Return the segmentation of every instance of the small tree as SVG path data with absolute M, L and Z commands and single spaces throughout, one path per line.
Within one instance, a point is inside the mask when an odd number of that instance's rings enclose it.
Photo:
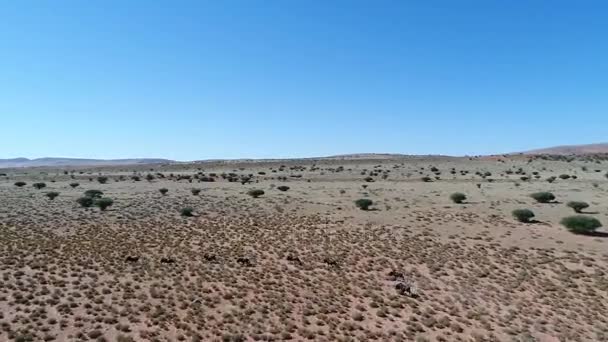
M 527 209 L 517 209 L 512 211 L 512 215 L 520 222 L 527 223 L 529 223 L 531 218 L 535 217 L 535 215 L 531 210 Z
M 248 190 L 248 195 L 254 198 L 258 198 L 260 196 L 264 195 L 265 192 L 263 190 L 257 189 L 253 189 L 249 191 Z
M 94 189 L 85 191 L 84 195 L 85 197 L 94 198 L 100 198 L 103 196 L 103 192 L 99 190 L 92 190 Z
M 50 199 L 50 200 L 54 200 L 59 194 L 59 192 L 49 192 L 44 195 Z
M 571 201 L 567 203 L 567 206 L 571 208 L 577 213 L 581 213 L 582 210 L 588 208 L 589 206 L 589 204 L 585 202 L 581 201 Z
M 39 183 L 34 183 L 33 186 L 34 187 L 39 190 L 46 187 L 46 184 L 42 182 L 37 182 Z
M 159 191 L 163 196 L 167 194 L 168 190 L 167 188 L 162 188 L 160 189 L 159 190 Z
M 466 195 L 462 193 L 457 192 L 450 195 L 450 199 L 455 203 L 460 204 L 465 200 L 466 200 Z
M 602 226 L 599 220 L 595 218 L 579 215 L 575 216 L 572 216 L 562 219 L 560 223 L 564 226 L 571 232 L 577 234 L 587 234 L 592 233 L 598 228 Z
M 90 207 L 93 205 L 94 199 L 91 197 L 86 196 L 78 198 L 76 202 L 83 207 Z
M 114 202 L 111 198 L 106 198 L 108 197 L 104 198 L 100 198 L 95 200 L 94 203 L 97 207 L 99 207 L 101 211 L 105 211 L 108 207 L 112 206 Z
M 193 215 L 193 208 L 189 207 L 184 207 L 186 208 L 182 208 L 180 211 L 181 216 L 188 217 L 194 216 Z
M 108 180 L 108 177 L 104 176 L 99 176 L 98 178 L 97 176 L 97 181 L 101 184 L 106 184 Z
M 291 187 L 287 186 L 281 185 L 283 186 L 278 186 L 277 189 L 284 192 L 289 190 L 290 188 Z
M 79 183 L 73 182 L 75 183 L 70 183 L 69 185 L 71 186 L 69 187 L 75 188 L 79 186 Z
M 541 203 L 548 203 L 554 201 L 556 197 L 550 192 L 539 192 L 529 195 L 538 202 Z
M 373 205 L 373 201 L 369 199 L 359 199 L 355 201 L 355 203 L 356 207 L 360 208 L 362 210 L 368 210 L 371 205 Z
M 191 191 L 192 195 L 196 196 L 199 195 L 200 191 L 201 193 L 201 189 L 193 188 L 195 189 L 191 189 Z
M 14 185 L 18 187 L 22 187 L 26 185 L 28 183 L 21 181 L 17 181 L 19 182 L 15 182 Z

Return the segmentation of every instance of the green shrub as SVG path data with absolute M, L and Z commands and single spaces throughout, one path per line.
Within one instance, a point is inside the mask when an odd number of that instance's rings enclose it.
M 69 185 L 71 186 L 69 187 L 75 188 L 79 186 L 79 183 L 73 182 L 75 183 L 70 183 Z
M 191 193 L 195 196 L 199 195 L 199 194 L 201 191 L 201 189 L 193 188 L 195 189 L 191 189 Z
M 103 194 L 103 192 L 99 190 L 95 190 L 91 189 L 93 190 L 88 190 L 84 192 L 84 196 L 86 197 L 93 198 L 101 198 Z
M 466 195 L 462 193 L 457 192 L 450 195 L 450 199 L 455 203 L 461 204 L 465 199 L 466 201 Z
M 550 192 L 539 192 L 529 195 L 538 202 L 541 203 L 548 203 L 554 201 L 556 197 Z
M 159 190 L 159 191 L 163 196 L 167 194 L 168 190 L 167 188 L 162 188 L 160 189 Z
M 46 184 L 42 182 L 38 182 L 40 183 L 34 183 L 33 186 L 34 187 L 39 190 L 46 187 Z
M 44 195 L 50 199 L 50 200 L 54 200 L 59 194 L 59 192 L 49 192 Z
M 28 183 L 21 181 L 17 181 L 19 182 L 15 182 L 14 185 L 18 187 L 22 187 L 26 185 Z
M 570 231 L 576 234 L 586 234 L 594 232 L 598 228 L 602 226 L 598 219 L 586 216 L 578 215 L 576 216 L 572 216 L 562 219 L 560 223 L 564 226 Z
M 359 199 L 355 201 L 355 203 L 356 207 L 360 208 L 362 210 L 368 210 L 371 205 L 373 205 L 373 201 L 369 199 Z
M 189 207 L 184 207 L 186 208 L 182 208 L 180 211 L 181 216 L 189 217 L 193 216 L 193 208 Z
M 551 176 L 547 178 L 546 181 L 550 183 L 553 183 L 556 179 L 556 177 L 555 176 Z
M 95 200 L 91 197 L 85 196 L 77 199 L 76 202 L 82 206 L 83 207 L 90 207 L 93 205 L 94 201 Z
M 571 201 L 567 203 L 567 206 L 571 208 L 577 213 L 581 213 L 582 210 L 588 208 L 589 206 L 589 204 L 585 202 L 579 201 Z
M 265 192 L 262 190 L 257 189 L 253 189 L 247 192 L 248 195 L 254 198 L 258 198 L 260 196 L 264 195 Z
M 98 178 L 97 176 L 97 180 L 100 184 L 104 184 L 107 183 L 108 179 L 108 177 L 104 176 L 99 176 Z
M 281 185 L 283 186 L 278 186 L 277 189 L 284 192 L 289 190 L 290 188 L 291 187 L 287 186 Z
M 531 218 L 535 216 L 533 212 L 531 210 L 527 209 L 517 209 L 512 211 L 512 215 L 519 221 L 525 223 L 529 223 Z
M 130 177 L 132 178 L 131 179 L 134 181 L 140 181 L 141 179 L 139 176 L 135 175 L 134 175 Z
M 146 180 L 149 181 L 151 181 L 155 179 L 154 175 L 150 174 L 147 174 L 146 176 Z
M 110 198 L 99 198 L 94 201 L 94 205 L 100 208 L 100 210 L 104 211 L 109 207 L 113 205 L 114 201 Z

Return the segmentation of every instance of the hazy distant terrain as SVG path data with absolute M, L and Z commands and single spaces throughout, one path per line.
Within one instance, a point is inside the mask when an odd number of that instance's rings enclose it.
M 0 168 L 29 167 L 52 167 L 73 166 L 77 167 L 88 166 L 112 166 L 146 164 L 181 163 L 176 161 L 166 159 L 156 158 L 118 159 L 91 159 L 69 158 L 60 158 L 47 157 L 43 158 L 31 159 L 24 158 L 0 159 Z M 432 155 L 414 155 L 379 153 L 362 153 L 360 154 L 348 154 L 322 157 L 306 158 L 282 159 L 247 159 L 225 160 L 204 160 L 185 162 L 183 163 L 212 162 L 224 162 L 228 163 L 249 162 L 270 162 L 284 160 L 299 160 L 303 161 L 310 160 L 369 160 L 373 159 L 382 160 L 386 159 L 419 158 L 448 157 L 450 156 Z M 608 143 L 601 143 L 599 144 L 560 146 L 522 152 L 522 154 L 527 155 L 545 154 L 552 155 L 573 155 L 596 154 L 608 153 Z
M 608 154 L 608 143 L 600 143 L 596 144 L 578 145 L 573 145 L 559 146 L 547 148 L 528 151 L 524 152 L 524 154 L 539 154 L 562 155 L 572 155 L 595 154 Z
M 166 159 L 150 159 L 146 158 L 138 159 L 113 159 L 109 160 L 97 159 L 62 158 L 57 158 L 47 157 L 45 158 L 30 159 L 24 158 L 4 159 L 0 159 L 0 168 L 29 167 L 36 167 L 47 166 L 51 167 L 72 166 L 93 166 L 116 165 L 153 164 L 174 162 Z
M 62 166 L 3 169 L 0 178 L 0 341 L 332 341 L 608 341 L 608 230 L 601 228 L 589 235 L 571 233 L 559 221 L 576 213 L 566 203 L 583 200 L 590 207 L 577 214 L 608 224 L 608 159 L 603 156 L 568 158 L 517 155 L 486 158 L 384 155 L 358 155 L 315 159 L 144 164 L 66 168 Z M 528 209 L 536 216 L 529 222 L 519 222 L 511 213 L 517 209 Z M 557 198 L 544 204 L 536 201 L 530 194 L 548 190 Z M 456 192 L 467 196 L 460 204 L 451 199 Z M 100 197 L 113 204 L 102 210 Z M 372 203 L 365 211 L 357 203 Z M 86 193 L 100 191 L 98 198 Z

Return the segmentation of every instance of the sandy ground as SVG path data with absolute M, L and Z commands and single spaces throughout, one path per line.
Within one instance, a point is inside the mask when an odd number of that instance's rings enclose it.
M 558 221 L 574 212 L 564 203 L 578 199 L 591 204 L 585 213 L 608 225 L 608 162 L 589 160 L 555 161 L 520 157 L 475 159 L 435 157 L 367 160 L 285 161 L 245 163 L 212 163 L 84 169 L 0 169 L 0 341 L 246 341 L 250 340 L 385 341 L 608 341 L 608 230 L 600 228 L 595 236 L 571 234 Z M 87 190 L 97 189 L 115 201 L 106 211 L 82 207 L 75 201 Z M 537 223 L 518 223 L 511 215 L 512 209 L 529 208 L 536 214 Z M 557 196 L 557 203 L 538 204 L 528 195 L 538 191 L 551 191 Z M 231 182 L 221 174 L 252 175 L 249 183 Z M 353 202 L 364 197 L 373 200 L 372 210 L 359 210 Z M 464 204 L 455 204 L 448 198 L 455 191 L 468 195 Z M 417 295 L 395 289 L 400 282 L 417 289 Z M 194 217 L 180 216 L 183 207 L 193 207 Z M 266 193 L 257 199 L 246 193 L 259 188 Z M 61 193 L 52 201 L 44 195 L 52 190 Z M 46 187 L 38 191 L 31 184 L 44 181 Z M 96 181 L 100 174 L 109 178 L 105 185 Z M 19 181 L 28 183 L 21 188 L 13 184 Z M 550 176 L 559 177 L 552 183 L 545 181 Z M 216 181 L 199 181 L 203 175 Z M 563 173 L 577 178 L 561 179 Z M 421 181 L 427 175 L 434 181 Z M 193 196 L 192 188 L 202 190 Z

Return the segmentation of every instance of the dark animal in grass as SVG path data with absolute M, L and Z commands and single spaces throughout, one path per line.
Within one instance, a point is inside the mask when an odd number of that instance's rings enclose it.
M 172 264 L 176 262 L 177 261 L 173 258 L 169 257 L 163 257 L 160 259 L 160 263 L 167 264 Z
M 323 259 L 323 262 L 329 266 L 336 267 L 336 268 L 339 267 L 339 263 L 337 259 L 332 258 L 328 257 L 327 257 Z
M 134 263 L 139 261 L 140 257 L 138 256 L 127 256 L 126 258 L 126 262 Z
M 296 264 L 301 265 L 303 264 L 299 257 L 295 255 L 291 254 L 286 257 L 286 260 Z
M 212 254 L 208 254 L 206 252 L 203 256 L 203 259 L 208 262 L 216 262 L 217 260 L 216 256 Z
M 248 267 L 254 266 L 253 265 L 249 258 L 245 257 L 238 257 L 236 261 L 243 266 Z

